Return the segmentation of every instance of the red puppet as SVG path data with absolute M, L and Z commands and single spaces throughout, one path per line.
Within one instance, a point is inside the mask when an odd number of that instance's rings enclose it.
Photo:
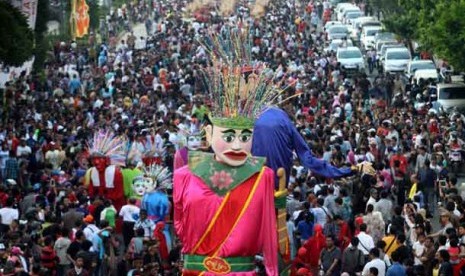
M 92 145 L 90 148 L 90 156 L 93 167 L 92 167 L 86 172 L 85 184 L 88 188 L 89 194 L 92 197 L 98 195 L 107 199 L 110 199 L 117 210 L 119 210 L 125 202 L 124 195 L 123 177 L 119 166 L 124 166 L 125 162 L 125 140 L 120 137 L 115 136 L 111 131 L 99 131 L 94 136 Z

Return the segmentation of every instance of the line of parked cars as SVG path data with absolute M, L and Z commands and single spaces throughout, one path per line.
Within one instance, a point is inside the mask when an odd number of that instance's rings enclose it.
M 337 60 L 341 64 L 341 69 L 347 73 L 358 72 L 365 72 L 365 61 L 368 55 L 364 56 L 367 52 L 370 56 L 375 53 L 377 67 L 379 71 L 383 71 L 387 73 L 400 74 L 407 80 L 417 82 L 421 80 L 434 80 L 436 84 L 436 91 L 437 101 L 443 110 L 447 112 L 454 108 L 465 108 L 465 85 L 463 76 L 449 77 L 444 72 L 440 72 L 433 60 L 414 60 L 409 49 L 403 43 L 399 41 L 395 34 L 385 31 L 381 22 L 375 18 L 370 16 L 365 16 L 363 11 L 358 7 L 350 3 L 342 3 L 338 0 L 330 0 L 333 7 L 334 14 L 333 21 L 327 21 L 324 27 L 324 31 L 327 39 L 327 44 L 324 50 L 327 53 L 335 52 Z M 445 79 L 450 81 L 447 83 L 440 82 Z

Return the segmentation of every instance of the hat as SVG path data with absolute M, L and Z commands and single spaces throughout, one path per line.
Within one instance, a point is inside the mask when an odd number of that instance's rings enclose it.
M 13 179 L 7 179 L 6 182 L 10 185 L 17 185 L 17 182 Z
M 13 246 L 11 250 L 11 253 L 15 255 L 23 254 L 23 251 L 19 248 L 21 247 Z
M 372 128 L 367 131 L 369 132 L 376 132 L 376 129 Z
M 206 84 L 207 92 L 212 95 L 213 102 L 209 118 L 213 125 L 227 128 L 238 129 L 253 128 L 255 120 L 265 108 L 274 104 L 278 104 L 278 96 L 284 92 L 284 90 L 275 88 L 275 73 L 262 63 L 252 61 L 252 56 L 251 49 L 253 42 L 249 32 L 241 29 L 226 29 L 227 35 L 226 39 L 219 38 L 213 31 L 201 42 L 209 54 L 213 65 L 203 70 L 203 77 Z
M 95 218 L 91 215 L 87 215 L 83 220 L 84 222 L 89 223 L 93 223 L 94 219 Z

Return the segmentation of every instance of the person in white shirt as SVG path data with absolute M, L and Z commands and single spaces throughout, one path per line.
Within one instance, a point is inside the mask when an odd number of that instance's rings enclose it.
M 366 208 L 369 206 L 367 205 L 372 205 L 374 207 L 377 201 L 377 190 L 375 189 L 371 189 L 370 193 L 370 197 L 366 204 Z
M 364 223 L 363 222 L 360 226 L 360 232 L 357 236 L 357 237 L 359 240 L 358 249 L 362 251 L 365 256 L 368 256 L 370 252 L 371 249 L 375 248 L 374 240 L 373 239 L 370 235 L 366 233 L 367 229 L 367 225 Z
M 0 209 L 1 228 L 0 230 L 6 230 L 2 233 L 6 233 L 6 232 L 9 228 L 9 227 L 13 220 L 18 220 L 19 218 L 19 213 L 17 209 L 13 208 L 14 200 L 12 197 L 9 197 L 6 202 L 6 206 Z
M 325 207 L 323 206 L 324 204 L 324 199 L 322 198 L 318 198 L 317 201 L 317 206 L 315 207 L 310 209 L 310 212 L 314 215 L 315 221 L 316 224 L 320 224 L 323 228 L 325 225 L 329 214 L 329 210 Z
M 139 216 L 140 208 L 136 206 L 136 199 L 134 198 L 130 198 L 127 205 L 122 206 L 122 207 L 119 213 L 119 215 L 123 220 L 123 225 L 122 232 L 124 240 L 126 247 L 128 246 L 130 242 L 134 235 L 134 230 L 133 232 L 135 221 L 136 223 L 136 218 Z
M 88 225 L 84 228 L 83 232 L 87 240 L 88 240 L 92 242 L 94 234 L 100 231 L 100 230 L 94 223 L 94 219 L 92 215 L 88 215 L 82 220 Z
M 374 248 L 370 250 L 370 252 L 369 256 L 371 260 L 365 265 L 362 272 L 362 276 L 369 276 L 370 268 L 374 267 L 378 269 L 378 276 L 385 276 L 386 269 L 386 265 L 384 261 L 379 258 L 380 254 L 379 250 L 378 248 Z
M 21 145 L 18 145 L 16 152 L 17 157 L 20 158 L 28 158 L 29 156 L 32 152 L 31 148 L 28 145 L 27 147 L 26 140 L 23 138 L 22 137 L 20 144 Z
M 0 152 L 0 175 L 3 176 L 4 174 L 4 170 L 6 165 L 6 161 L 9 157 L 9 153 L 8 148 L 6 144 L 3 144 L 1 149 Z
M 412 248 L 414 256 L 414 264 L 415 266 L 422 265 L 422 263 L 420 259 L 423 253 L 425 248 L 424 244 L 425 238 L 425 234 L 423 233 L 419 233 L 417 236 L 417 241 L 413 244 Z

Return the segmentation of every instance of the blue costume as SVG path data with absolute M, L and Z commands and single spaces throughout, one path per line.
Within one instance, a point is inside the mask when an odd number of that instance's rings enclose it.
M 160 221 L 165 221 L 166 216 L 170 213 L 170 203 L 168 197 L 166 193 L 160 190 L 155 190 L 151 192 L 146 192 L 143 197 L 141 203 L 141 209 L 147 210 L 148 218 L 152 220 L 155 224 Z M 171 238 L 169 226 L 167 223 L 165 226 L 164 233 L 168 247 L 168 250 L 171 250 Z
M 286 176 L 288 181 L 293 162 L 293 152 L 295 151 L 302 165 L 314 173 L 325 177 L 332 178 L 344 177 L 352 173 L 350 168 L 337 168 L 322 160 L 315 158 L 312 154 L 307 144 L 287 114 L 282 110 L 278 108 L 270 108 L 263 113 L 255 123 L 254 128 L 252 151 L 252 156 L 257 156 L 266 157 L 268 167 L 272 168 L 276 172 L 278 168 L 284 168 L 286 171 Z M 276 180 L 276 186 L 279 184 Z

